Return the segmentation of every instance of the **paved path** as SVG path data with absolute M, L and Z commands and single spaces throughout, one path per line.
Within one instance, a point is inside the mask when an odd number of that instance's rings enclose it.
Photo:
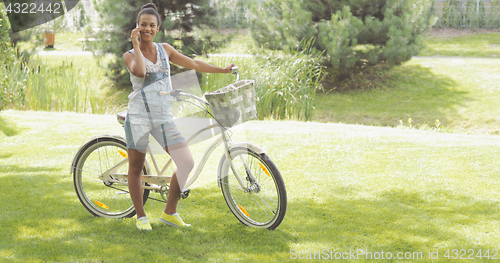
M 40 55 L 46 55 L 65 56 L 91 56 L 94 54 L 90 51 L 41 51 L 37 53 Z M 216 54 L 208 54 L 209 57 L 253 57 L 253 55 L 249 54 L 228 53 L 218 53 Z
M 37 53 L 40 55 L 48 55 L 65 56 L 91 56 L 94 54 L 90 51 L 41 51 Z
M 41 51 L 37 54 L 44 56 L 44 55 L 67 56 L 91 56 L 94 54 L 90 51 Z M 413 56 L 412 59 L 491 59 L 493 60 L 500 59 L 500 57 L 496 58 L 488 57 L 471 57 L 449 56 Z M 214 54 L 208 54 L 209 57 L 253 57 L 253 54 L 226 53 L 216 53 Z
M 413 56 L 412 59 L 491 59 L 495 60 L 496 59 L 500 59 L 500 57 L 497 58 L 493 57 L 470 57 L 452 56 Z

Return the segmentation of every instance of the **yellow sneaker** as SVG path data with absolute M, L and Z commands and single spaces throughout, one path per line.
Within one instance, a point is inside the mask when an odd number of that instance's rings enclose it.
M 151 231 L 152 229 L 151 225 L 148 218 L 146 217 L 142 217 L 138 219 L 137 218 L 136 225 L 137 229 L 140 230 Z
M 188 227 L 192 225 L 184 223 L 177 213 L 173 214 L 175 215 L 169 215 L 164 212 L 163 212 L 160 218 L 160 221 L 166 224 L 171 226 L 178 227 L 182 226 L 183 227 Z

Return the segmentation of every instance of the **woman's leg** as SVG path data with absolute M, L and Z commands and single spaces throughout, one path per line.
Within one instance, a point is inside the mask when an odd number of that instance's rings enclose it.
M 164 211 L 165 213 L 170 215 L 176 213 L 177 204 L 180 197 L 180 193 L 185 184 L 190 173 L 194 166 L 194 161 L 188 146 L 185 142 L 182 143 L 180 143 L 166 147 L 165 151 L 166 150 L 173 160 L 177 168 L 173 174 L 170 185 L 168 198 L 166 207 Z
M 134 206 L 137 214 L 137 218 L 140 218 L 146 216 L 143 205 L 143 191 L 141 177 L 145 159 L 145 153 L 135 150 L 129 148 L 128 151 L 129 164 L 128 177 L 128 182 L 129 192 Z

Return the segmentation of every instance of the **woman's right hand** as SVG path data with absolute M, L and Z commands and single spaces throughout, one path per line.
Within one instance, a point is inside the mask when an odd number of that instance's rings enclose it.
M 131 38 L 130 36 L 133 46 L 138 46 L 140 41 L 139 42 L 140 33 L 139 28 L 136 28 L 131 31 Z

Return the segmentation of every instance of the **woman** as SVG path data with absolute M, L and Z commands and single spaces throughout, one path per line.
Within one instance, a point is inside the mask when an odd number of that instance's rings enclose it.
M 170 72 L 169 61 L 183 67 L 206 73 L 230 73 L 234 63 L 224 68 L 214 66 L 204 62 L 192 59 L 177 52 L 171 45 L 164 43 L 160 44 L 154 43 L 153 39 L 159 30 L 161 21 L 156 7 L 152 2 L 143 6 L 137 17 L 137 27 L 131 31 L 132 49 L 123 54 L 123 60 L 127 67 L 134 90 L 129 96 L 130 103 L 124 127 L 126 134 L 129 161 L 128 182 L 130 195 L 137 214 L 137 220 L 136 225 L 139 230 L 153 230 L 143 208 L 143 192 L 141 180 L 141 174 L 144 163 L 149 134 L 154 137 L 172 158 L 177 167 L 171 179 L 167 205 L 159 220 L 171 226 L 191 226 L 183 221 L 176 212 L 177 205 L 182 187 L 185 185 L 188 176 L 194 165 L 193 158 L 185 140 L 173 122 L 171 110 L 172 98 L 168 95 L 160 95 L 158 91 L 171 91 Z

